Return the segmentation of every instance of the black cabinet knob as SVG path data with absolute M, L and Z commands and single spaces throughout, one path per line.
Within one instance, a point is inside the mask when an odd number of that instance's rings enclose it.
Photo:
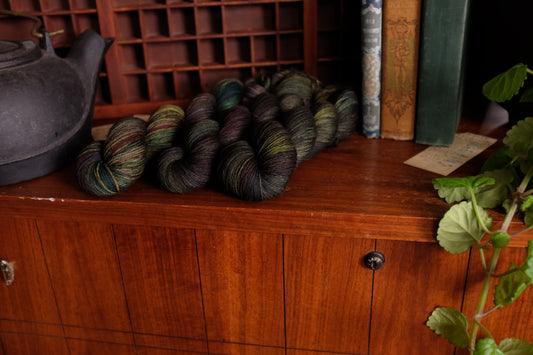
M 385 258 L 383 254 L 379 252 L 375 251 L 365 254 L 364 261 L 365 266 L 371 270 L 377 270 L 381 268 L 385 262 Z

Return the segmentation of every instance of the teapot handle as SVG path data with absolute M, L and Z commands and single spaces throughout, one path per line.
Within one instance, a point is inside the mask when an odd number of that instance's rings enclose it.
M 4 15 L 16 17 L 21 17 L 33 20 L 35 23 L 32 29 L 31 34 L 36 37 L 40 39 L 44 36 L 42 32 L 43 26 L 41 19 L 36 16 L 21 12 L 2 9 L 0 9 L 0 15 Z M 65 32 L 62 28 L 61 30 L 56 31 L 49 33 L 51 37 L 52 36 Z

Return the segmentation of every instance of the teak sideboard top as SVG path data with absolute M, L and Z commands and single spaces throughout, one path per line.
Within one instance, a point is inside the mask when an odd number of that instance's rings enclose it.
M 0 212 L 5 216 L 55 218 L 68 221 L 69 219 L 115 223 L 193 228 L 282 233 L 290 232 L 311 235 L 327 235 L 425 242 L 433 242 L 438 221 L 449 206 L 438 197 L 431 180 L 436 174 L 406 165 L 404 161 L 427 147 L 416 143 L 364 138 L 356 134 L 336 147 L 329 148 L 296 169 L 285 191 L 275 199 L 259 202 L 242 201 L 209 187 L 182 195 L 165 192 L 153 182 L 142 178 L 126 191 L 114 196 L 102 198 L 89 195 L 79 189 L 72 165 L 38 179 L 0 188 Z M 485 158 L 499 145 L 508 127 L 493 129 L 479 124 L 479 119 L 469 120 L 463 118 L 459 130 L 490 135 L 500 139 L 496 144 L 451 174 L 457 176 L 476 175 Z M 525 246 L 531 232 L 512 239 L 514 246 Z M 496 213 L 492 215 L 497 222 L 503 220 L 503 214 Z M 521 224 L 517 219 L 512 227 L 519 229 Z

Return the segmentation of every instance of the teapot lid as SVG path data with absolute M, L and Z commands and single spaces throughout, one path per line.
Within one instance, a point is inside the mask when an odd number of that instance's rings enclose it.
M 14 66 L 30 62 L 39 58 L 42 56 L 42 51 L 33 41 L 29 40 L 20 42 L 10 41 L 6 41 L 0 40 L 0 69 L 8 68 Z

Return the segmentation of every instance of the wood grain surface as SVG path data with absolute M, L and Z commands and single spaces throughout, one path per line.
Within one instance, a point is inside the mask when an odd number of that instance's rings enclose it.
M 15 279 L 11 285 L 7 286 L 2 278 L 0 289 L 0 298 L 2 306 L 0 308 L 0 319 L 14 319 L 33 322 L 53 323 L 57 324 L 61 323 L 52 288 L 49 278 L 45 260 L 40 243 L 36 225 L 34 220 L 25 219 L 0 217 L 1 232 L 0 237 L 0 259 L 13 263 L 15 271 Z
M 65 222 L 38 220 L 38 227 L 58 305 L 64 325 L 81 326 L 89 328 L 131 332 L 131 328 L 113 234 L 112 226 L 108 224 Z

